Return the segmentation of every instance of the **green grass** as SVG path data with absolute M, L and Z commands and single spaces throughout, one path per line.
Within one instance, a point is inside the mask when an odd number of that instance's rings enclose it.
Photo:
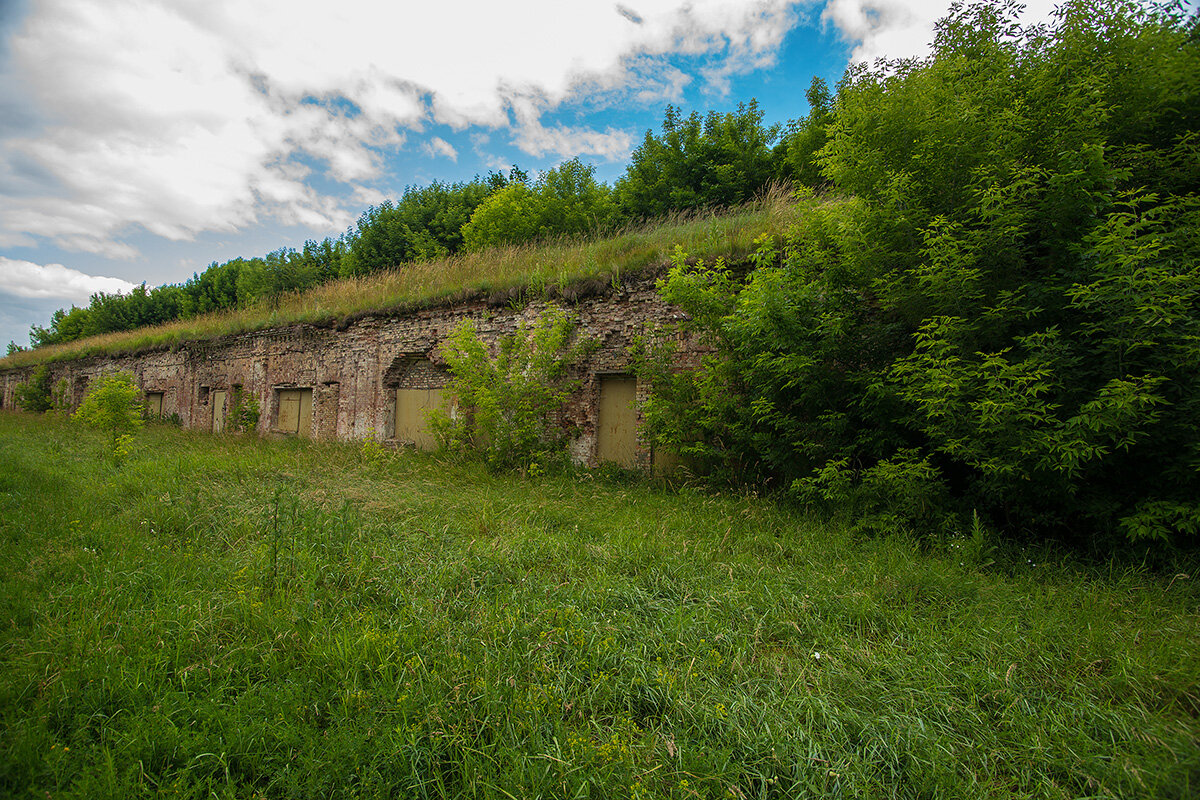
M 108 334 L 16 353 L 0 360 L 0 369 L 100 355 L 127 354 L 298 323 L 323 324 L 372 313 L 400 313 L 465 297 L 557 292 L 569 295 L 571 286 L 598 279 L 619 280 L 621 275 L 667 264 L 677 245 L 696 257 L 742 260 L 753 251 L 758 236 L 783 234 L 799 209 L 787 195 L 776 189 L 752 205 L 725 211 L 682 214 L 627 229 L 611 236 L 583 239 L 568 239 L 499 248 L 419 263 L 357 279 L 340 280 L 246 308 L 208 314 L 154 327 Z
M 119 471 L 101 460 L 102 441 L 66 422 L 0 413 L 0 795 L 19 797 L 676 797 L 1193 797 L 1200 791 L 1200 623 L 1195 575 L 1159 576 L 1015 552 L 967 561 L 965 541 L 922 546 L 904 537 L 867 538 L 760 499 L 673 491 L 590 473 L 528 481 L 417 453 L 385 457 L 349 446 L 215 437 L 158 426 L 142 433 L 130 460 Z

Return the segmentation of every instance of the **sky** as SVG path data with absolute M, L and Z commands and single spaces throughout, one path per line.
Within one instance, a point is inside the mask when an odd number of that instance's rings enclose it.
M 87 304 L 91 294 L 183 282 L 213 262 L 259 255 L 345 232 L 369 206 L 399 195 L 406 186 L 464 180 L 517 165 L 533 175 L 578 155 L 606 182 L 617 179 L 648 128 L 658 132 L 667 103 L 689 111 L 729 111 L 754 97 L 770 122 L 784 122 L 809 112 L 803 95 L 814 75 L 834 84 L 852 62 L 925 55 L 947 0 L 439 0 L 0 0 L 0 341 L 27 345 L 30 325 L 47 325 L 54 309 Z M 1027 0 L 1027 22 L 1048 18 L 1051 0 Z

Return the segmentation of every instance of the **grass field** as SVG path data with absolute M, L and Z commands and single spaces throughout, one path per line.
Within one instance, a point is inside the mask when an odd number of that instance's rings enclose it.
M 1200 793 L 1200 596 L 1195 575 L 1152 575 L 1126 568 L 1085 566 L 1045 553 L 993 550 L 971 536 L 923 546 L 903 536 L 868 538 L 757 498 L 711 496 L 589 473 L 527 480 L 421 454 L 382 455 L 351 446 L 220 438 L 158 426 L 140 434 L 135 455 L 119 470 L 102 460 L 100 440 L 66 422 L 4 413 L 0 423 L 0 795 L 31 798 L 230 797 L 748 798 L 771 797 L 1193 797 Z

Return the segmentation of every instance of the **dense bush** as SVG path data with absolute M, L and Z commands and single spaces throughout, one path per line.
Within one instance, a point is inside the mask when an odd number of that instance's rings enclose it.
M 658 378 L 663 391 L 647 412 L 658 436 L 730 478 L 785 488 L 802 498 L 848 502 L 937 526 L 977 508 L 1006 526 L 1103 542 L 1109 536 L 1185 541 L 1200 531 L 1200 204 L 1200 47 L 1196 22 L 1171 7 L 1074 2 L 1063 7 L 1051 28 L 1021 28 L 1012 2 L 956 7 L 939 26 L 932 58 L 852 70 L 840 88 L 820 160 L 826 177 L 854 199 L 816 203 L 784 243 L 763 242 L 754 271 L 741 280 L 721 264 L 688 265 L 681 257 L 662 287 L 666 298 L 683 306 L 719 349 L 695 374 Z
M 71 418 L 98 431 L 106 437 L 107 455 L 119 466 L 129 454 L 134 434 L 144 426 L 144 408 L 141 391 L 131 373 L 122 372 L 99 377 Z
M 434 412 L 434 426 L 443 442 L 451 449 L 479 451 L 492 468 L 528 470 L 544 468 L 548 462 L 564 460 L 565 433 L 560 417 L 566 402 L 579 383 L 572 371 L 594 346 L 594 341 L 578 337 L 575 324 L 564 312 L 550 310 L 533 326 L 520 326 L 517 331 L 501 338 L 493 350 L 481 340 L 471 320 L 460 324 L 440 348 L 452 375 L 447 390 L 457 405 L 452 413 Z
M 594 180 L 594 167 L 584 164 L 578 159 L 572 159 L 545 173 L 531 186 L 523 182 L 514 182 L 493 194 L 481 203 L 462 230 L 464 245 L 471 250 L 506 244 L 521 243 L 556 235 L 571 235 L 601 230 L 611 225 L 617 216 L 609 187 Z
M 18 384 L 15 388 L 15 401 L 18 407 L 26 411 L 37 413 L 44 413 L 54 407 L 48 364 L 36 367 L 29 380 Z
M 659 137 L 647 131 L 642 143 L 634 152 L 625 174 L 615 185 L 617 201 L 623 215 L 632 219 L 656 217 L 675 210 L 736 205 L 752 199 L 779 175 L 781 154 L 771 148 L 780 135 L 780 126 L 763 126 L 763 114 L 755 101 L 738 106 L 737 111 L 723 114 L 712 112 L 703 117 L 695 112 L 685 117 L 674 107 L 668 106 Z

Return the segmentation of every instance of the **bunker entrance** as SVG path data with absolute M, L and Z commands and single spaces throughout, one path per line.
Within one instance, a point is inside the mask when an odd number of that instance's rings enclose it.
M 278 410 L 276 431 L 311 438 L 312 428 L 312 388 L 300 389 L 278 389 Z
M 212 410 L 212 431 L 215 433 L 223 433 L 225 429 L 227 405 L 228 391 L 221 389 L 215 389 L 210 392 L 210 398 Z
M 597 428 L 597 459 L 601 462 L 612 462 L 624 467 L 635 467 L 637 463 L 637 442 L 638 416 L 636 408 L 636 377 L 627 375 L 608 375 L 600 377 L 599 402 Z
M 437 443 L 429 422 L 429 415 L 433 410 L 446 408 L 447 399 L 444 395 L 444 389 L 449 377 L 444 368 L 432 363 L 424 354 L 408 353 L 396 357 L 384 376 L 384 384 L 394 391 L 393 401 L 387 411 L 385 426 L 387 435 L 399 444 L 409 444 L 426 451 L 436 449 Z
M 400 442 L 410 442 L 421 450 L 429 451 L 437 448 L 437 441 L 430 427 L 428 417 L 429 412 L 443 407 L 443 389 L 439 388 L 407 389 L 399 387 L 396 391 L 395 408 L 395 439 Z
M 151 419 L 158 419 L 162 417 L 163 411 L 163 404 L 164 392 L 148 392 L 146 395 L 146 414 Z

